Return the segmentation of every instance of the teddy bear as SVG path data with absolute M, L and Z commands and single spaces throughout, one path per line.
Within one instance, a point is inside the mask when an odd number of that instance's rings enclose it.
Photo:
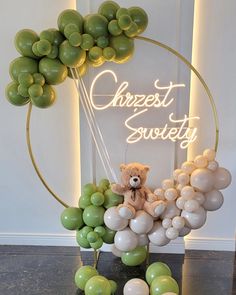
M 138 163 L 134 162 L 126 165 L 121 163 L 120 167 L 121 175 L 121 180 L 122 184 L 112 184 L 111 187 L 112 191 L 120 195 L 124 195 L 124 202 L 118 206 L 118 211 L 120 216 L 125 219 L 133 219 L 137 210 L 143 210 L 155 218 L 159 217 L 163 213 L 166 208 L 166 203 L 162 200 L 158 200 L 157 196 L 151 192 L 151 190 L 144 186 L 146 181 L 148 170 L 149 172 L 149 167 L 145 165 Z

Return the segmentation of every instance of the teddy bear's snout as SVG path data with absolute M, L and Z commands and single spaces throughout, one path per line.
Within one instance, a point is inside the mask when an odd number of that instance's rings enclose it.
M 134 176 L 130 178 L 130 183 L 131 187 L 136 188 L 140 186 L 140 178 L 138 176 Z

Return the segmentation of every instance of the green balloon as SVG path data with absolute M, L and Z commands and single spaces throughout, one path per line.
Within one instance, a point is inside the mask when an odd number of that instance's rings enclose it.
M 70 23 L 66 25 L 64 29 L 64 34 L 67 39 L 69 39 L 70 35 L 75 32 L 79 32 L 79 29 L 77 25 L 73 23 Z
M 18 82 L 18 78 L 19 74 L 24 73 L 28 73 L 32 74 L 36 72 L 38 72 L 38 61 L 28 57 L 18 57 L 11 62 L 9 70 L 10 75 L 12 79 Z
M 24 86 L 27 87 L 28 87 L 34 83 L 34 79 L 32 75 L 28 73 L 21 73 L 20 75 L 19 73 L 18 79 L 19 83 Z
M 106 227 L 105 226 L 106 233 L 105 231 L 105 235 L 102 236 L 103 241 L 108 244 L 112 244 L 114 243 L 114 239 L 116 232 L 117 231 L 114 231 Z
M 161 295 L 168 292 L 172 292 L 178 294 L 179 294 L 179 288 L 177 283 L 172 277 L 168 276 L 158 276 L 152 281 L 150 289 L 150 294 L 153 295 Z
M 91 201 L 93 205 L 97 206 L 101 206 L 104 202 L 104 195 L 102 193 L 98 192 L 94 193 L 91 197 Z
M 89 243 L 85 237 L 83 235 L 83 231 L 81 230 L 77 231 L 76 232 L 76 240 L 78 244 L 80 247 L 88 249 L 91 248 L 91 247 Z
M 86 58 L 86 52 L 82 49 L 79 47 L 75 47 L 71 45 L 70 44 L 68 40 L 66 40 L 60 45 L 59 50 L 59 57 L 62 63 L 67 66 L 70 67 L 79 67 L 85 62 Z
M 31 97 L 31 102 L 36 106 L 40 108 L 47 108 L 51 106 L 55 101 L 56 97 L 54 89 L 51 85 L 45 84 L 44 83 L 43 90 L 43 95 L 41 96 L 35 97 Z
M 110 295 L 111 293 L 111 287 L 109 282 L 105 277 L 97 275 L 98 276 L 93 276 L 92 278 L 87 281 L 85 288 L 85 294 L 88 295 Z
M 79 207 L 82 209 L 84 209 L 89 206 L 92 205 L 91 198 L 89 195 L 82 195 L 81 197 L 80 195 L 79 202 Z
M 33 76 L 33 81 L 30 85 L 34 82 L 36 84 L 38 84 L 42 86 L 45 84 L 45 79 L 43 75 L 39 73 L 34 73 Z M 20 80 L 20 75 L 19 78 Z
M 101 248 L 103 244 L 103 242 L 102 238 L 98 238 L 98 240 L 96 242 L 92 243 L 90 243 L 90 246 L 94 249 L 96 250 Z
M 73 80 L 74 78 L 77 79 L 85 75 L 88 69 L 88 65 L 85 61 L 84 64 L 77 68 L 73 69 L 68 68 L 68 77 L 72 78 Z M 73 71 L 73 75 L 72 73 L 71 71 Z
M 87 237 L 86 237 L 89 243 L 92 244 L 90 243 L 95 243 L 99 238 L 99 236 L 96 232 L 92 231 L 90 231 L 87 235 Z
M 83 34 L 82 36 L 82 40 L 81 45 L 80 45 L 82 49 L 87 51 L 93 47 L 94 43 L 94 38 L 89 34 Z
M 125 265 L 130 266 L 136 266 L 142 264 L 145 260 L 147 255 L 147 251 L 145 247 L 138 247 L 133 250 L 128 252 L 123 252 L 121 258 L 122 261 Z
M 50 53 L 52 49 L 51 43 L 47 40 L 43 40 L 45 39 L 38 41 L 37 44 L 37 48 L 40 55 L 46 55 L 50 54 Z
M 114 60 L 117 63 L 124 63 L 128 61 L 132 56 L 134 52 L 134 40 L 122 34 L 122 35 L 115 37 L 111 37 L 110 42 L 110 46 L 115 50 L 116 54 L 116 56 Z
M 88 233 L 93 232 L 93 228 L 88 226 L 85 226 L 81 229 L 81 233 L 83 237 L 87 239 L 87 237 Z
M 101 179 L 99 182 L 99 186 L 103 186 L 107 187 L 107 190 L 109 188 L 110 184 L 109 180 L 107 179 Z
M 116 13 L 117 11 L 120 7 L 116 2 L 112 1 L 105 1 L 99 6 L 98 13 L 104 16 L 108 21 L 112 20 L 116 18 Z
M 97 41 L 97 46 L 101 48 L 104 48 L 108 46 L 109 44 L 109 39 L 107 37 L 103 36 L 102 36 L 98 38 Z
M 24 56 L 28 57 L 37 58 L 37 56 L 33 53 L 32 48 L 33 44 L 37 41 L 39 40 L 39 38 L 37 34 L 33 31 L 29 29 L 23 29 L 18 32 L 15 37 L 15 46 L 18 52 Z
M 111 61 L 116 57 L 116 53 L 114 49 L 111 47 L 108 47 L 104 48 L 103 53 L 103 57 L 106 59 L 104 60 Z
M 145 31 L 146 28 L 148 24 L 148 16 L 147 14 L 142 8 L 138 7 L 130 7 L 128 10 L 131 17 L 133 21 L 137 24 L 138 28 L 138 34 L 140 34 Z
M 61 33 L 64 33 L 65 26 L 69 24 L 75 24 L 78 28 L 80 33 L 81 32 L 83 31 L 83 18 L 81 14 L 76 10 L 70 9 L 69 9 L 62 11 L 58 18 L 57 23 L 58 23 L 58 27 Z
M 82 41 L 82 37 L 80 33 L 76 32 L 75 32 L 71 34 L 69 38 L 69 42 L 71 46 L 77 47 L 80 46 L 80 45 Z
M 105 196 L 105 200 L 103 206 L 107 209 L 114 206 L 118 206 L 119 204 L 123 203 L 124 197 L 115 193 L 113 193 L 111 189 L 109 189 L 105 191 L 104 196 Z
M 97 191 L 97 189 L 96 185 L 92 183 L 89 183 L 85 185 L 82 187 L 82 190 L 83 194 L 90 196 Z
M 84 32 L 88 34 L 92 35 L 92 37 L 96 39 L 101 36 L 108 36 L 108 23 L 107 19 L 103 16 L 99 14 L 91 14 L 85 17 L 84 26 Z
M 74 230 L 79 229 L 83 226 L 82 211 L 80 208 L 73 207 L 69 207 L 64 210 L 61 215 L 61 222 L 64 227 L 69 230 Z
M 61 32 L 56 29 L 52 28 L 45 30 L 40 33 L 40 40 L 46 40 L 50 42 L 52 44 L 50 45 L 59 46 L 65 39 L 65 38 L 63 34 L 61 34 Z
M 38 41 L 34 43 L 32 47 L 32 50 L 35 56 L 40 57 L 44 56 L 43 55 L 39 53 L 37 45 L 38 45 Z
M 43 87 L 41 85 L 37 84 L 34 84 L 30 86 L 28 90 L 29 94 L 29 95 L 31 98 L 36 97 L 42 96 L 43 94 Z
M 115 292 L 117 291 L 117 283 L 113 280 L 109 280 L 109 281 L 111 288 L 111 293 L 112 295 L 116 293 Z
M 96 61 L 90 61 L 92 60 L 88 59 L 89 66 L 90 65 L 93 67 L 99 67 L 104 64 L 105 60 L 103 56 L 102 55 L 100 59 Z
M 18 89 L 19 96 L 20 95 L 24 97 L 27 98 L 29 97 L 28 87 L 21 84 L 19 84 Z
M 123 30 L 119 27 L 118 22 L 117 20 L 113 20 L 111 21 L 110 21 L 108 25 L 108 29 L 109 33 L 113 36 L 117 36 L 121 35 L 122 31 Z
M 118 24 L 121 29 L 123 30 L 127 30 L 131 27 L 132 21 L 131 17 L 128 15 L 121 15 L 118 20 Z
M 94 232 L 98 233 L 99 236 L 102 237 L 106 234 L 106 229 L 102 226 L 98 226 L 94 228 Z
M 124 33 L 126 36 L 132 38 L 138 35 L 138 29 L 139 31 L 138 26 L 135 22 L 132 22 L 130 27 L 128 28 L 130 29 L 125 30 Z
M 118 20 L 121 16 L 125 15 L 129 15 L 129 10 L 126 8 L 120 8 L 117 10 L 116 17 Z
M 98 62 L 103 56 L 103 52 L 101 48 L 97 46 L 92 47 L 89 51 L 89 59 L 94 62 Z
M 104 222 L 103 218 L 105 211 L 106 210 L 102 207 L 98 207 L 93 205 L 90 205 L 84 209 L 83 216 L 84 223 L 89 226 L 94 227 L 102 225 Z
M 39 63 L 39 72 L 45 77 L 46 83 L 51 84 L 49 85 L 54 85 L 62 83 L 66 78 L 68 73 L 67 67 L 61 63 L 58 59 L 52 59 L 45 57 L 41 59 Z
M 82 290 L 86 289 L 85 288 L 85 286 L 89 279 L 90 279 L 94 276 L 97 276 L 98 274 L 97 270 L 94 267 L 90 266 L 86 265 L 88 266 L 83 266 L 78 269 L 75 275 L 75 283 L 78 288 Z
M 54 32 L 52 30 L 48 29 L 46 30 L 44 30 L 40 33 L 39 38 L 40 36 L 40 40 L 48 40 L 46 41 L 50 42 L 50 44 L 53 44 L 54 38 Z
M 58 57 L 59 51 L 58 47 L 56 45 L 52 45 L 50 53 L 48 54 L 47 55 L 48 58 L 54 59 Z
M 5 93 L 6 97 L 10 103 L 16 106 L 22 106 L 28 103 L 31 100 L 28 98 L 26 98 L 22 96 L 18 93 L 18 88 L 19 84 L 13 81 L 14 82 L 9 83 L 6 88 Z
M 168 265 L 164 263 L 160 262 L 157 262 L 153 263 L 147 268 L 146 273 L 146 280 L 150 286 L 152 282 L 156 277 L 165 275 L 166 276 L 172 276 L 171 270 L 170 269 Z

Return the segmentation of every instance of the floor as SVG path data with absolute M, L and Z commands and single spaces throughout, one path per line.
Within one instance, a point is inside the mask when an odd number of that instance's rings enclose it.
M 79 264 L 78 253 L 78 249 L 73 247 L 42 247 L 20 246 L 0 246 L 0 295 L 65 295 L 82 294 L 84 293 L 76 289 L 73 280 L 74 274 L 77 269 Z M 178 281 L 182 295 L 227 295 L 236 294 L 236 276 L 235 253 L 231 252 L 188 251 L 187 250 L 185 255 L 165 254 L 151 254 L 150 258 L 151 262 L 160 261 L 167 263 L 172 270 L 174 278 Z M 135 267 L 128 267 L 122 264 L 119 259 L 114 256 L 110 253 L 101 253 L 100 259 L 98 265 L 98 271 L 103 275 L 118 282 L 119 288 L 116 294 L 123 295 L 122 290 L 126 280 L 137 277 L 144 278 L 145 266 Z M 82 252 L 82 258 L 85 264 L 92 264 L 94 255 L 90 252 Z

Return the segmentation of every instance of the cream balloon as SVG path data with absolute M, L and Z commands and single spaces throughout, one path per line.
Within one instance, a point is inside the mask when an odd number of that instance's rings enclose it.
M 187 161 L 183 163 L 181 167 L 182 171 L 187 174 L 189 175 L 193 173 L 192 172 L 196 169 L 196 167 L 193 162 L 189 161 Z
M 128 227 L 127 228 L 121 231 L 117 231 L 115 235 L 114 241 L 115 247 L 119 250 L 123 252 L 131 251 L 135 249 L 137 247 L 138 243 L 138 238 L 136 234 Z
M 182 211 L 184 208 L 184 207 L 186 200 L 182 197 L 181 197 L 176 200 L 176 204 L 177 208 L 181 209 Z
M 184 218 L 180 216 L 177 216 L 173 218 L 172 222 L 172 226 L 178 230 L 181 230 L 185 225 L 185 220 Z
M 168 201 L 166 208 L 164 212 L 161 216 L 161 219 L 169 218 L 171 219 L 176 216 L 179 216 L 180 214 L 180 210 L 181 209 L 177 208 L 175 201 L 170 201 L 169 203 Z
M 149 289 L 148 285 L 144 280 L 136 278 L 135 278 L 133 279 L 132 279 L 127 282 L 126 283 L 123 290 L 123 295 L 149 295 Z
M 194 196 L 194 192 L 195 194 L 194 188 L 191 186 L 186 186 L 182 188 L 181 193 L 181 197 L 182 197 L 186 200 L 192 199 Z
M 158 198 L 160 200 L 165 200 L 165 196 L 164 195 L 165 191 L 161 188 L 157 188 L 154 192 L 154 193 Z
M 123 252 L 116 248 L 116 247 L 113 243 L 112 247 L 112 251 L 113 255 L 117 257 L 121 257 Z
M 177 180 L 179 184 L 184 185 L 184 186 L 188 184 L 190 179 L 188 174 L 184 173 L 183 173 L 179 174 L 179 175 Z
M 145 246 L 149 244 L 150 242 L 148 237 L 147 234 L 142 234 L 138 235 L 138 246 Z
M 178 191 L 174 188 L 170 188 L 166 190 L 165 193 L 165 199 L 169 201 L 171 201 L 175 200 L 178 196 Z
M 174 186 L 174 181 L 171 179 L 166 179 L 162 181 L 162 186 L 163 190 L 167 190 L 167 189 L 175 187 Z
M 202 205 L 205 201 L 205 197 L 202 193 L 198 192 L 195 192 L 194 196 L 194 200 L 198 201 L 199 205 Z
M 208 192 L 212 190 L 213 189 L 214 181 L 213 173 L 208 169 L 204 168 L 199 168 L 201 169 L 197 169 L 192 173 L 190 182 L 193 187 L 198 190 L 202 192 Z
M 194 212 L 198 210 L 200 206 L 197 200 L 187 200 L 185 204 L 184 205 L 184 210 L 188 212 Z
M 172 226 L 172 222 L 170 218 L 166 218 L 162 220 L 162 224 L 163 228 L 167 229 L 168 228 Z
M 216 155 L 216 154 L 215 150 L 211 149 L 207 149 L 205 150 L 204 150 L 203 154 L 208 160 L 209 161 L 213 161 L 215 159 Z
M 104 222 L 106 226 L 112 230 L 118 231 L 123 229 L 127 227 L 129 220 L 125 219 L 120 216 L 118 212 L 117 207 L 112 207 L 108 209 L 107 209 L 104 215 Z
M 205 224 L 207 215 L 205 210 L 203 207 L 199 207 L 199 208 L 197 211 L 193 212 L 188 212 L 184 210 L 182 211 L 181 216 L 185 218 L 185 222 L 186 226 L 192 229 L 197 229 L 201 227 Z
M 173 176 L 174 180 L 177 181 L 179 174 L 181 174 L 183 171 L 180 169 L 176 169 L 175 171 L 174 169 Z
M 176 239 L 179 235 L 179 233 L 178 229 L 174 228 L 175 227 L 171 227 L 167 229 L 166 232 L 166 237 L 171 240 L 172 240 Z
M 151 243 L 158 246 L 163 246 L 169 243 L 170 241 L 166 236 L 166 231 L 163 227 L 161 223 L 162 222 L 156 221 L 158 222 L 155 222 L 153 227 L 151 231 L 149 232 L 148 237 Z
M 206 168 L 208 165 L 208 161 L 207 157 L 203 156 L 204 155 L 201 155 L 197 156 L 194 160 L 194 165 L 198 168 Z
M 153 217 L 147 213 L 143 210 L 138 210 L 136 213 L 134 218 L 130 220 L 130 221 L 129 225 L 132 231 L 138 234 L 143 234 L 147 233 L 152 229 L 153 225 Z
M 186 236 L 187 235 L 191 232 L 191 229 L 185 226 L 185 227 L 182 228 L 179 232 L 179 236 L 182 237 Z
M 229 186 L 231 182 L 231 176 L 230 172 L 227 169 L 220 167 L 214 172 L 214 188 L 218 190 L 224 189 L 225 188 Z
M 224 199 L 223 195 L 220 191 L 214 190 L 205 194 L 205 201 L 202 206 L 204 206 L 202 207 L 208 211 L 214 211 L 219 209 L 222 205 L 224 201 Z
M 212 171 L 216 171 L 219 166 L 218 162 L 216 161 L 210 161 L 208 164 L 207 168 Z

